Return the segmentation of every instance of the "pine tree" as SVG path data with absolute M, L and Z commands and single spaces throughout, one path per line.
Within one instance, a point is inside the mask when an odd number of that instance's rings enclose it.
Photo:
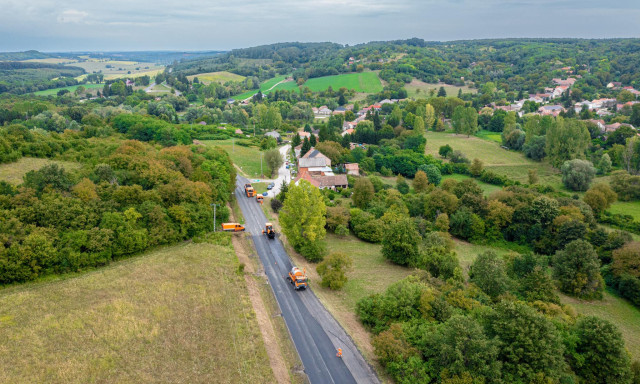
M 305 137 L 303 141 L 302 148 L 301 147 L 300 157 L 304 156 L 311 148 L 312 145 L 311 144 L 309 140 Z
M 440 97 L 446 97 L 447 95 L 445 88 L 442 86 L 441 86 L 438 92 L 437 96 Z

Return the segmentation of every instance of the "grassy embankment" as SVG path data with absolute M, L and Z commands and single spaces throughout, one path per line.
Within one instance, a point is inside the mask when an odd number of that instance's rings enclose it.
M 195 244 L 191 243 L 158 249 L 82 275 L 55 277 L 42 281 L 0 289 L 0 360 L 12 363 L 0 365 L 0 382 L 58 382 L 62 383 L 111 382 L 275 382 L 255 316 L 248 298 L 244 278 L 237 273 L 238 261 L 230 245 Z
M 222 147 L 229 154 L 233 162 L 239 169 L 239 173 L 243 176 L 254 179 L 258 179 L 261 178 L 260 174 L 261 152 L 258 147 L 250 147 L 242 146 L 237 144 L 237 138 L 235 145 L 231 139 L 227 140 L 205 140 L 201 141 L 206 145 Z M 262 168 L 265 173 L 265 176 L 268 176 L 268 168 L 263 161 Z

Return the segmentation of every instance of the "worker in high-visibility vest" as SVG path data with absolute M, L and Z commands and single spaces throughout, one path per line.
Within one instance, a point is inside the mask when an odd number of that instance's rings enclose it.
M 342 350 L 343 349 L 339 348 L 338 347 L 336 356 L 340 358 L 342 357 Z

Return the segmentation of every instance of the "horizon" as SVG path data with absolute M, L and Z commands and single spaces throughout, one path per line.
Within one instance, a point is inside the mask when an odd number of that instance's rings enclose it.
M 481 41 L 502 40 L 532 40 L 614 40 L 633 40 L 640 39 L 640 37 L 605 37 L 601 38 L 597 37 L 557 37 L 552 36 L 546 37 L 492 37 L 472 39 L 440 40 L 429 40 L 415 36 L 401 39 L 375 40 L 365 42 L 349 43 L 344 43 L 332 41 L 275 41 L 267 43 L 249 46 L 232 47 L 228 49 L 208 48 L 187 50 L 183 49 L 172 49 L 168 48 L 150 49 L 128 49 L 92 50 L 81 49 L 75 50 L 43 50 L 28 48 L 20 50 L 8 51 L 0 51 L 2 53 L 17 53 L 33 51 L 49 54 L 66 53 L 64 54 L 85 53 L 124 53 L 147 52 L 184 53 L 210 53 L 215 52 L 224 53 L 239 49 L 244 49 L 261 46 L 267 46 L 277 44 L 289 44 L 298 43 L 303 44 L 326 43 L 340 44 L 344 47 L 350 47 L 379 42 L 401 41 L 416 38 L 421 39 L 427 43 L 455 43 L 469 41 L 477 42 Z
M 274 0 L 270 1 L 248 0 L 240 6 L 221 0 L 213 0 L 205 4 L 192 0 L 176 3 L 165 0 L 129 2 L 122 0 L 90 1 L 68 0 L 32 0 L 27 3 L 1 0 L 4 11 L 0 16 L 0 34 L 6 37 L 0 44 L 0 51 L 7 52 L 34 50 L 45 52 L 104 51 L 179 51 L 230 50 L 234 48 L 264 45 L 274 41 L 328 41 L 352 45 L 365 41 L 399 40 L 416 37 L 429 41 L 454 41 L 476 39 L 523 38 L 534 35 L 544 38 L 567 36 L 590 39 L 634 38 L 639 36 L 631 27 L 640 19 L 640 4 L 632 0 L 621 0 L 614 4 L 604 4 L 596 0 L 541 0 L 535 3 L 528 0 L 455 0 L 437 1 L 400 0 L 391 4 L 380 0 L 322 0 L 312 1 Z

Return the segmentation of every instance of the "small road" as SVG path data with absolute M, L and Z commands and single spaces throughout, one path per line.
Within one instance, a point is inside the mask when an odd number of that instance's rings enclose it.
M 342 384 L 357 383 L 377 384 L 379 381 L 372 369 L 364 359 L 349 336 L 320 302 L 311 289 L 304 291 L 295 291 L 285 278 L 292 267 L 292 263 L 282 244 L 278 239 L 270 240 L 261 233 L 266 219 L 261 207 L 254 198 L 247 198 L 244 194 L 244 184 L 250 181 L 238 175 L 236 183 L 236 197 L 245 219 L 245 226 L 251 236 L 287 326 L 311 384 L 328 383 Z M 343 359 L 336 357 L 336 348 L 343 348 Z

